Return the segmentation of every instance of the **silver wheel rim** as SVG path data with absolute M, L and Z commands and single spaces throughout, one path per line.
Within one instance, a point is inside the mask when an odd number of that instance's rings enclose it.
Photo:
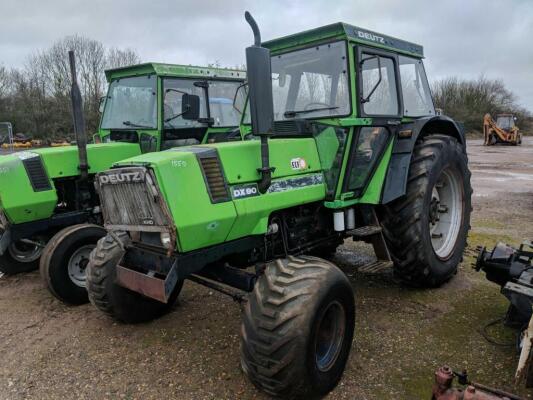
M 68 274 L 70 279 L 76 286 L 84 288 L 86 287 L 86 268 L 89 260 L 89 256 L 91 252 L 95 247 L 95 245 L 86 245 L 77 249 L 72 255 L 69 260 L 68 265 Z
M 443 171 L 441 176 L 435 185 L 432 190 L 432 196 L 429 213 L 429 227 L 432 246 L 437 256 L 441 259 L 447 259 L 452 255 L 461 229 L 462 223 L 464 202 L 463 189 L 461 181 L 456 172 L 449 169 Z
M 28 263 L 32 262 L 36 260 L 41 256 L 44 246 L 44 242 L 41 240 L 34 240 L 35 243 L 20 241 L 15 242 L 9 245 L 8 250 L 12 258 L 19 262 L 24 263 Z

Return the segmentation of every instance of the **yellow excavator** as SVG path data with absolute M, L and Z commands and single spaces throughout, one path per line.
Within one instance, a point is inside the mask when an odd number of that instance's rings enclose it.
M 495 122 L 489 113 L 484 116 L 483 127 L 484 139 L 484 145 L 489 146 L 499 144 L 503 144 L 520 145 L 522 142 L 522 135 L 515 123 L 516 119 L 513 114 L 498 114 Z

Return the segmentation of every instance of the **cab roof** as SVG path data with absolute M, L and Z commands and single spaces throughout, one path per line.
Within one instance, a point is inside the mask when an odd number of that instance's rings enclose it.
M 246 72 L 241 70 L 187 65 L 156 63 L 149 62 L 140 64 L 111 69 L 105 71 L 106 78 L 108 82 L 114 79 L 133 76 L 153 74 L 161 76 L 195 78 L 204 78 L 208 77 L 215 78 L 242 80 L 246 79 Z
M 263 46 L 268 48 L 275 53 L 280 53 L 294 47 L 304 47 L 319 42 L 335 40 L 346 40 L 366 45 L 385 49 L 421 58 L 423 58 L 423 46 L 379 33 L 341 22 L 332 24 L 271 40 L 262 43 Z

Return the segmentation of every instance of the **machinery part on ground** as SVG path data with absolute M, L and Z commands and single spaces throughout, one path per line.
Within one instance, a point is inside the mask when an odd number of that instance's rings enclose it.
M 522 398 L 510 393 L 473 382 L 469 382 L 466 372 L 458 373 L 453 372 L 451 368 L 447 366 L 442 366 L 435 373 L 435 382 L 433 386 L 432 400 L 523 400 Z M 466 385 L 466 389 L 452 388 L 454 377 L 458 377 L 460 385 Z
M 478 271 L 484 271 L 488 280 L 498 284 L 501 288 L 501 293 L 507 297 L 510 303 L 504 322 L 521 330 L 518 349 L 520 353 L 520 357 L 515 378 L 517 383 L 525 381 L 526 387 L 533 387 L 533 354 L 531 342 L 533 338 L 533 308 L 533 241 L 524 241 L 517 250 L 500 242 L 490 252 L 484 247 L 478 249 L 479 253 L 474 267 Z
M 383 207 L 384 215 L 382 223 L 389 250 L 394 261 L 394 273 L 406 283 L 416 286 L 435 287 L 447 281 L 456 271 L 466 245 L 467 234 L 470 227 L 471 195 L 470 173 L 466 154 L 463 147 L 453 138 L 443 135 L 427 135 L 416 145 L 411 163 L 406 195 L 394 202 Z
M 484 271 L 487 279 L 497 284 L 502 288 L 502 292 L 509 300 L 511 304 L 508 310 L 506 324 L 521 328 L 526 325 L 529 321 L 532 315 L 533 295 L 533 246 L 532 242 L 526 241 L 517 249 L 500 242 L 490 252 L 484 247 L 478 249 L 479 253 L 474 267 L 478 271 Z
M 98 241 L 96 249 L 91 254 L 86 274 L 88 295 L 91 303 L 104 313 L 122 322 L 129 323 L 137 323 L 146 322 L 159 317 L 170 311 L 178 297 L 184 281 L 178 282 L 166 304 L 149 298 L 120 286 L 116 282 L 116 268 L 124 253 L 124 244 L 130 239 L 125 233 L 110 234 Z
M 40 272 L 43 280 L 52 294 L 64 303 L 75 305 L 87 303 L 88 299 L 86 287 L 86 270 L 90 254 L 96 246 L 97 241 L 106 235 L 106 231 L 102 226 L 91 224 L 78 224 L 61 230 L 47 243 L 40 260 Z
M 346 276 L 334 265 L 316 257 L 298 256 L 269 262 L 244 307 L 241 335 L 241 364 L 244 371 L 254 384 L 269 394 L 291 398 L 320 398 L 333 389 L 341 378 L 351 347 L 355 321 L 355 307 L 353 290 Z
M 520 145 L 522 142 L 522 135 L 515 123 L 516 118 L 511 114 L 498 114 L 495 122 L 488 112 L 484 117 L 483 123 L 484 143 L 487 146 L 499 144 L 503 144 Z
M 46 243 L 46 237 L 41 236 L 30 239 L 23 239 L 10 243 L 6 251 L 0 257 L 0 272 L 10 276 L 19 273 L 34 271 L 39 268 L 39 260 Z

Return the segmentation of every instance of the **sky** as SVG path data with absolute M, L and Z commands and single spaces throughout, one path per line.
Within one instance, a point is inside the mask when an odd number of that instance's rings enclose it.
M 533 0 L 442 0 L 438 1 L 418 0 L 286 0 L 143 0 L 0 0 L 0 64 L 8 67 L 22 67 L 30 53 L 51 46 L 53 42 L 67 35 L 77 34 L 98 40 L 108 47 L 131 48 L 137 51 L 143 61 L 148 61 L 200 65 L 216 62 L 225 67 L 244 64 L 244 49 L 252 43 L 252 34 L 243 16 L 245 10 L 250 11 L 257 21 L 262 33 L 263 41 L 340 21 L 423 45 L 426 57 L 425 64 L 430 81 L 450 76 L 470 79 L 482 76 L 502 80 L 518 97 L 518 103 L 533 112 Z

